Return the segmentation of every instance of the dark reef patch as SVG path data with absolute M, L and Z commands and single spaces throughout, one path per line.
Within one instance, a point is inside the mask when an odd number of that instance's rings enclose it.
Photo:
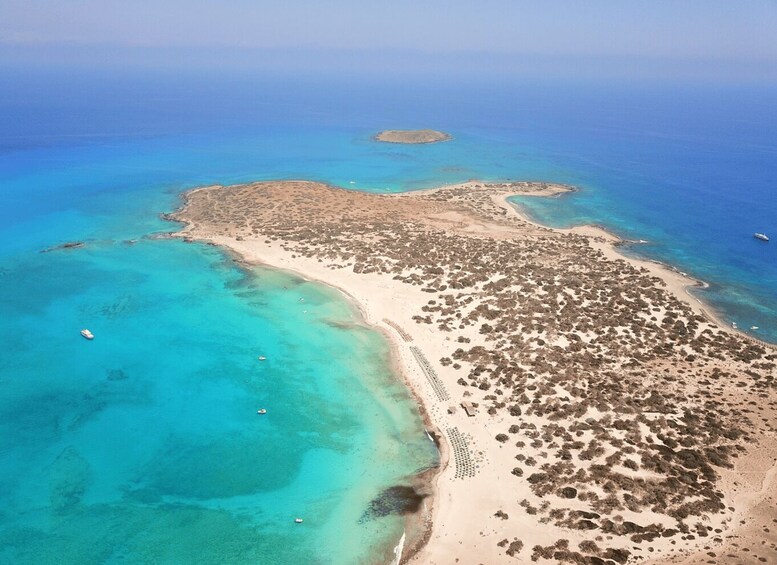
M 121 369 L 111 369 L 107 371 L 107 380 L 112 381 L 124 380 L 128 378 L 128 375 Z
M 47 253 L 60 250 L 64 250 L 81 248 L 85 246 L 85 243 L 80 241 L 74 241 L 70 242 L 67 242 L 43 249 L 39 252 L 43 253 Z
M 367 509 L 359 520 L 360 523 L 394 514 L 398 514 L 403 515 L 417 512 L 423 501 L 428 495 L 417 492 L 415 488 L 410 486 L 397 485 L 387 488 L 371 501 Z
M 328 326 L 336 329 L 347 330 L 352 330 L 364 327 L 364 326 L 355 322 L 345 322 L 333 320 L 322 320 Z

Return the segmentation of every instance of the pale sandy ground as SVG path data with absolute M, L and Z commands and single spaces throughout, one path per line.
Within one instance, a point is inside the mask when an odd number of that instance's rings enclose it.
M 596 533 L 567 530 L 541 523 L 518 504 L 524 499 L 536 506 L 542 504 L 525 481 L 509 481 L 509 470 L 515 466 L 514 451 L 495 443 L 494 437 L 511 423 L 501 411 L 492 417 L 480 410 L 475 417 L 468 417 L 459 405 L 464 400 L 478 401 L 478 391 L 456 385 L 457 373 L 436 361 L 451 354 L 451 339 L 431 325 L 417 324 L 411 320 L 430 299 L 419 287 L 402 283 L 385 274 L 356 274 L 350 269 L 332 268 L 325 262 L 283 250 L 279 242 L 267 243 L 263 237 L 242 239 L 204 233 L 187 227 L 179 235 L 205 240 L 232 250 L 249 263 L 258 263 L 293 272 L 307 279 L 323 282 L 340 290 L 358 306 L 366 322 L 380 329 L 390 340 L 404 379 L 427 411 L 429 424 L 442 440 L 442 468 L 436 480 L 436 492 L 428 515 L 422 517 L 431 527 L 427 544 L 409 560 L 413 563 L 434 565 L 469 564 L 530 563 L 531 548 L 535 545 L 552 546 L 560 537 L 569 539 L 571 549 L 576 547 L 579 540 L 592 538 Z M 775 477 L 774 450 L 750 455 L 738 460 L 736 470 L 724 473 L 730 501 L 737 509 L 736 519 L 757 511 L 759 505 L 771 504 Z M 683 541 L 658 538 L 649 543 L 651 551 L 632 555 L 629 563 L 655 557 L 655 563 L 727 563 L 722 551 L 731 540 L 713 543 L 712 538 Z M 656 263 L 644 261 L 638 264 L 664 280 L 671 291 L 699 312 L 703 305 L 687 293 L 687 287 L 698 283 Z M 475 470 L 474 476 L 457 477 L 449 436 L 454 427 L 466 439 Z M 588 237 L 591 245 L 599 249 L 610 259 L 623 259 L 615 246 L 617 238 L 600 229 L 587 226 L 570 230 Z M 440 401 L 411 350 L 414 345 L 433 365 L 450 396 L 450 400 Z M 515 541 L 517 532 L 525 548 L 518 555 L 508 556 L 495 542 L 500 540 Z M 727 531 L 737 524 L 729 517 L 711 517 L 710 526 Z M 516 215 L 520 213 L 501 197 L 497 203 Z M 473 329 L 467 334 L 476 345 L 483 338 Z M 509 514 L 509 521 L 493 515 L 499 509 Z M 488 230 L 490 226 L 471 226 L 474 231 Z M 466 218 L 450 217 L 451 222 L 466 222 Z M 716 557 L 708 557 L 706 547 L 711 547 Z M 633 518 L 645 524 L 644 513 Z M 631 519 L 630 512 L 621 512 L 625 520 Z M 686 552 L 685 556 L 672 558 L 679 551 Z M 606 548 L 608 536 L 603 536 L 602 546 Z M 397 326 L 407 335 L 401 336 Z M 573 509 L 576 501 L 568 501 Z M 748 487 L 748 480 L 757 484 Z

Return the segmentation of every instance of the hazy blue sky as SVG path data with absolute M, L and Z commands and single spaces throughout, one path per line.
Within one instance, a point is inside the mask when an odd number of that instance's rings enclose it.
M 144 62 L 238 61 L 270 64 L 270 59 L 301 64 L 312 55 L 331 65 L 376 61 L 380 64 L 418 66 L 425 59 L 455 64 L 455 57 L 486 60 L 492 54 L 494 66 L 529 65 L 554 59 L 565 61 L 592 61 L 628 72 L 630 64 L 644 63 L 656 70 L 666 63 L 684 72 L 689 66 L 752 75 L 777 69 L 777 0 L 529 0 L 481 0 L 473 3 L 456 0 L 395 0 L 375 3 L 368 0 L 303 1 L 220 0 L 0 0 L 0 60 L 37 61 L 76 59 L 122 62 L 141 52 Z

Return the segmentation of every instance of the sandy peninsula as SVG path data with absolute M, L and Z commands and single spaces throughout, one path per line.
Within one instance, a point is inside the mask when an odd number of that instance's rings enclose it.
M 378 133 L 375 137 L 376 140 L 381 142 L 405 144 L 426 144 L 442 142 L 452 139 L 450 135 L 444 132 L 428 129 L 422 130 L 385 130 Z
M 300 180 L 205 187 L 186 194 L 184 207 L 172 216 L 186 224 L 179 236 L 223 245 L 247 260 L 289 270 L 339 288 L 358 304 L 366 321 L 382 330 L 392 341 L 397 362 L 441 445 L 442 465 L 431 486 L 433 503 L 414 518 L 426 526 L 405 548 L 402 560 L 421 564 L 581 563 L 588 564 L 658 563 L 777 563 L 775 385 L 777 353 L 770 347 L 724 329 L 685 293 L 690 280 L 657 265 L 626 260 L 616 252 L 617 239 L 597 229 L 552 230 L 527 221 L 505 198 L 513 194 L 552 196 L 571 190 L 567 186 L 527 182 L 487 183 L 475 182 L 398 195 L 367 194 Z

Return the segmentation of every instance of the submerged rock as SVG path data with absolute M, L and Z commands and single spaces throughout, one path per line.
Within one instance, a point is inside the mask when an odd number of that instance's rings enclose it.
M 71 242 L 67 242 L 54 246 L 44 249 L 39 252 L 46 253 L 60 250 L 64 250 L 80 248 L 84 247 L 86 243 L 79 241 L 75 241 Z
M 371 501 L 367 509 L 359 521 L 362 522 L 394 514 L 398 514 L 402 515 L 416 512 L 427 495 L 418 493 L 413 487 L 397 485 L 387 488 L 377 497 Z
M 112 369 L 107 371 L 107 379 L 110 381 L 124 380 L 128 378 L 126 373 L 120 369 Z
M 92 479 L 92 474 L 89 464 L 72 445 L 63 450 L 55 460 L 47 469 L 49 477 L 49 488 L 50 502 L 54 511 L 61 514 L 67 512 L 79 504 Z

